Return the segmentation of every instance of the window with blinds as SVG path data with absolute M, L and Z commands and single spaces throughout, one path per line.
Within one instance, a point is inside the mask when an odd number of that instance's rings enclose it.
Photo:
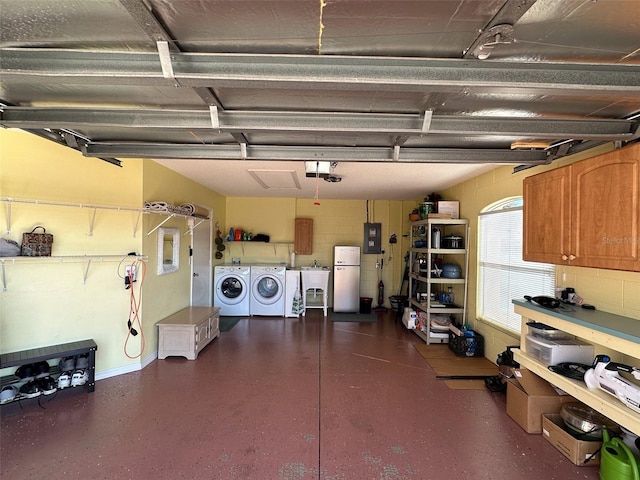
M 542 295 L 555 296 L 555 265 L 533 262 L 525 262 L 522 258 L 523 220 L 523 197 L 513 197 L 493 204 L 483 210 L 479 216 L 479 226 L 478 257 L 479 261 L 478 278 L 478 311 L 481 318 L 519 334 L 521 329 L 521 317 L 513 312 L 512 298 L 522 299 L 525 295 Z

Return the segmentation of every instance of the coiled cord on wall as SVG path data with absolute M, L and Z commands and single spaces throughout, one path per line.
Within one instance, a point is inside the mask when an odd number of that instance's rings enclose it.
M 129 301 L 130 305 L 127 323 L 127 335 L 124 342 L 123 349 L 124 353 L 128 358 L 133 359 L 141 357 L 145 347 L 145 338 L 140 316 L 140 307 L 143 285 L 146 274 L 147 265 L 143 260 L 138 259 L 129 264 L 131 270 L 137 272 L 137 279 L 128 278 L 127 275 L 124 276 L 126 288 L 129 292 Z M 136 336 L 140 334 L 140 350 L 135 356 L 128 353 L 128 345 L 132 336 Z M 138 293 L 136 298 L 136 291 L 135 284 L 138 283 Z M 122 261 L 119 266 L 122 265 Z

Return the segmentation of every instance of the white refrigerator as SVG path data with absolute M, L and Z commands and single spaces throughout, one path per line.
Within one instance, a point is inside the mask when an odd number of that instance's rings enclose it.
M 360 302 L 360 246 L 334 246 L 334 253 L 333 278 L 333 312 L 359 312 Z

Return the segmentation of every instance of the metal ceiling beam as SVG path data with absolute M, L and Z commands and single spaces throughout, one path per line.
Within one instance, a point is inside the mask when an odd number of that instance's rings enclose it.
M 212 125 L 211 110 L 144 109 L 29 107 L 6 106 L 0 112 L 0 123 L 6 127 L 23 128 L 64 128 L 78 130 L 86 128 L 165 129 L 174 130 L 213 129 L 220 132 L 235 133 L 266 132 L 376 134 L 408 137 L 435 134 L 448 135 L 515 136 L 521 138 L 619 140 L 631 140 L 638 127 L 638 120 L 522 118 L 431 115 L 429 127 L 426 132 L 424 115 L 416 114 L 351 113 L 329 112 L 218 111 L 216 125 Z
M 179 46 L 173 39 L 169 33 L 149 8 L 147 4 L 141 0 L 119 0 L 121 5 L 124 7 L 132 18 L 147 35 L 155 42 L 166 42 L 169 50 L 172 53 L 181 51 Z M 214 105 L 223 108 L 222 104 L 215 94 L 208 88 L 202 87 L 200 88 L 193 88 L 194 92 L 208 105 Z
M 351 162 L 394 162 L 394 149 L 382 147 L 335 147 L 246 145 L 246 158 L 238 145 L 169 144 L 146 143 L 128 144 L 100 143 L 90 143 L 82 146 L 82 151 L 85 156 L 110 156 L 122 158 L 187 159 L 279 161 L 328 161 Z M 396 158 L 398 163 L 452 163 L 463 164 L 484 163 L 507 164 L 543 164 L 549 162 L 547 153 L 539 150 L 456 149 L 401 148 Z
M 172 53 L 172 59 L 175 77 L 183 87 L 276 88 L 399 91 L 418 91 L 459 92 L 467 88 L 479 93 L 514 93 L 559 94 L 577 96 L 605 94 L 609 97 L 640 94 L 640 64 L 533 63 L 443 59 L 292 55 L 219 54 L 211 53 Z M 149 85 L 164 86 L 173 85 L 172 81 L 163 77 L 159 58 L 156 53 L 142 52 L 117 52 L 27 48 L 0 48 L 0 75 L 4 82 L 39 83 L 49 82 L 79 84 Z
M 62 146 L 66 146 L 75 150 L 81 151 L 81 146 L 76 142 L 76 147 L 69 145 L 68 137 L 64 135 L 64 132 L 57 131 L 53 131 L 46 129 L 23 129 L 27 132 L 48 140 L 52 141 Z M 112 164 L 119 167 L 122 167 L 121 161 L 117 159 L 113 158 L 105 158 L 101 156 L 95 156 L 99 159 Z
M 154 42 L 163 41 L 167 42 L 171 51 L 175 52 L 179 51 L 179 48 L 161 23 L 149 9 L 147 5 L 142 0 L 119 0 L 119 2 L 127 11 L 131 17 L 140 27 Z

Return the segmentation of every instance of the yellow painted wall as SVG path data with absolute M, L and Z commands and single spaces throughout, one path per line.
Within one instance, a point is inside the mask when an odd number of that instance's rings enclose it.
M 589 151 L 567 157 L 550 165 L 534 167 L 514 174 L 512 166 L 501 167 L 485 174 L 462 183 L 442 192 L 444 198 L 460 200 L 460 216 L 469 219 L 471 231 L 469 242 L 470 259 L 469 264 L 469 319 L 475 319 L 475 328 L 485 336 L 485 356 L 492 360 L 508 345 L 519 344 L 519 338 L 507 334 L 479 318 L 476 308 L 477 288 L 477 250 L 478 216 L 481 210 L 492 203 L 507 197 L 522 195 L 522 182 L 525 177 L 610 151 L 613 146 L 605 145 Z M 589 303 L 595 304 L 600 310 L 640 319 L 640 273 L 562 266 L 557 266 L 556 271 L 556 286 L 561 287 L 571 286 Z
M 314 206 L 312 199 L 229 197 L 227 203 L 225 234 L 232 228 L 250 229 L 253 234 L 264 233 L 270 236 L 270 244 L 251 242 L 230 242 L 226 244 L 224 261 L 230 264 L 232 258 L 240 258 L 243 264 L 260 263 L 290 263 L 290 254 L 293 250 L 295 226 L 294 222 L 296 217 L 313 219 L 313 254 L 296 256 L 296 266 L 310 266 L 316 260 L 319 265 L 331 267 L 333 262 L 333 245 L 363 245 L 364 227 L 367 217 L 365 200 L 320 200 L 320 206 Z M 388 240 L 392 232 L 402 239 L 402 202 L 382 201 L 369 201 L 369 220 L 382 223 L 382 248 L 386 250 L 384 255 L 362 254 L 361 283 L 361 295 L 374 298 L 373 306 L 377 305 L 379 273 L 385 285 L 384 305 L 389 306 L 388 297 L 397 293 L 401 274 L 401 266 L 403 255 L 400 251 L 400 242 L 391 250 Z M 382 271 L 376 268 L 376 262 L 383 263 Z
M 134 363 L 123 355 L 123 343 L 129 307 L 129 297 L 118 274 L 119 259 L 92 260 L 84 284 L 83 279 L 87 265 L 87 260 L 65 259 L 63 263 L 46 259 L 36 259 L 27 263 L 6 263 L 7 290 L 0 295 L 0 349 L 5 352 L 90 338 L 95 339 L 99 346 L 97 371 L 126 366 Z M 137 207 L 141 206 L 141 160 L 126 160 L 122 169 L 97 159 L 85 158 L 79 153 L 22 131 L 0 129 L 0 196 L 7 197 Z M 140 229 L 134 234 L 136 213 L 96 210 L 93 234 L 89 235 L 94 210 L 77 207 L 37 205 L 13 202 L 11 206 L 9 235 L 3 230 L 8 221 L 7 203 L 3 201 L 0 217 L 4 237 L 20 242 L 23 232 L 29 231 L 36 225 L 44 225 L 54 236 L 53 255 L 125 254 L 131 251 L 141 251 L 142 239 Z
M 189 248 L 191 241 L 189 234 L 184 235 L 189 229 L 188 220 L 183 218 L 173 218 L 161 226 L 179 229 L 181 238 L 180 247 L 180 267 L 178 271 L 164 275 L 157 275 L 157 231 L 149 235 L 144 234 L 143 249 L 149 256 L 148 273 L 144 288 L 143 305 L 145 323 L 144 328 L 146 340 L 150 346 L 149 351 L 157 351 L 157 329 L 155 325 L 158 321 L 190 304 L 191 269 L 189 258 Z M 225 197 L 204 187 L 181 175 L 151 160 L 145 160 L 143 165 L 143 193 L 144 201 L 163 201 L 176 205 L 188 202 L 213 208 L 213 225 L 225 225 Z M 149 232 L 167 217 L 154 215 L 144 215 L 144 231 Z M 206 222 L 195 228 L 210 228 L 210 223 Z
M 156 321 L 190 303 L 189 235 L 182 237 L 180 272 L 160 277 L 156 275 L 156 234 L 146 234 L 166 217 L 144 213 L 139 221 L 138 212 L 99 209 L 95 210 L 76 206 L 56 206 L 15 202 L 11 203 L 10 216 L 6 201 L 1 203 L 0 220 L 4 237 L 20 242 L 23 232 L 29 231 L 36 225 L 44 225 L 54 236 L 53 255 L 64 259 L 19 259 L 16 263 L 5 261 L 6 291 L 0 292 L 0 351 L 6 352 L 90 338 L 98 344 L 96 371 L 98 378 L 137 369 L 157 351 Z M 225 198 L 149 160 L 124 159 L 122 169 L 95 158 L 86 158 L 76 151 L 18 130 L 0 130 L 0 197 L 53 201 L 77 204 L 94 204 L 140 208 L 146 200 L 162 200 L 179 203 L 192 202 L 213 207 L 215 215 L 224 223 Z M 130 290 L 124 288 L 122 260 L 129 251 L 148 255 L 141 312 L 146 345 L 139 358 L 128 358 L 124 351 L 129 311 Z M 132 339 L 127 352 L 134 356 L 140 352 L 140 335 Z M 88 259 L 68 257 L 80 255 L 113 255 L 117 257 L 92 258 L 88 269 Z M 172 220 L 165 225 L 178 227 L 186 232 L 186 220 Z M 4 233 L 8 223 L 11 231 Z

